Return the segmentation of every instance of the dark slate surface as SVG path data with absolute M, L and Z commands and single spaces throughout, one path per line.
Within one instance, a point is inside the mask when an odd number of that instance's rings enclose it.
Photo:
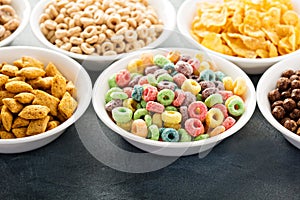
M 252 117 L 245 127 L 235 134 L 219 143 L 208 155 L 203 158 L 198 155 L 187 156 L 176 159 L 151 155 L 146 155 L 148 160 L 143 160 L 137 164 L 134 156 L 126 158 L 116 152 L 111 151 L 111 146 L 128 151 L 138 153 L 132 155 L 143 155 L 141 150 L 135 148 L 105 126 L 96 116 L 91 105 L 88 110 L 77 123 L 69 128 L 61 137 L 44 147 L 27 153 L 8 155 L 0 154 L 0 199 L 20 199 L 24 200 L 45 199 L 141 199 L 287 199 L 300 199 L 300 161 L 299 150 L 286 141 L 263 117 L 257 107 Z M 32 34 L 28 25 L 23 35 L 14 41 L 11 45 L 20 45 L 41 46 Z M 162 46 L 187 47 L 186 43 L 181 42 L 179 33 L 175 32 Z M 143 173 L 130 173 L 115 169 L 127 169 L 127 171 L 134 171 L 143 167 L 155 169 L 159 164 L 172 163 L 155 171 Z M 89 72 L 93 82 L 99 76 L 99 72 Z M 183 0 L 171 0 L 177 9 Z M 252 80 L 256 86 L 260 76 L 251 76 Z M 108 138 L 111 143 L 103 143 L 99 136 Z M 30 0 L 32 8 L 39 0 Z M 90 152 L 94 152 L 93 156 Z

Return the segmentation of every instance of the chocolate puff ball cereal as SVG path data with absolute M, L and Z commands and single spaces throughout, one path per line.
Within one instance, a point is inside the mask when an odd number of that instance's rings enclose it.
M 271 106 L 271 110 L 272 114 L 280 124 L 284 126 L 284 127 L 298 135 L 300 135 L 300 70 L 296 70 L 288 69 L 282 73 L 280 78 L 276 81 L 276 88 L 268 93 L 268 98 L 270 102 Z

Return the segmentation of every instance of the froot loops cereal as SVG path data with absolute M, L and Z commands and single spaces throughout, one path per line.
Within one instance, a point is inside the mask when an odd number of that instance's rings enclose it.
M 195 141 L 209 138 L 218 135 L 231 128 L 245 111 L 244 99 L 247 92 L 247 88 L 245 80 L 240 77 L 233 78 L 220 71 L 216 71 L 211 61 L 204 59 L 200 52 L 196 56 L 184 55 L 177 51 L 171 51 L 161 54 L 143 53 L 139 58 L 131 60 L 127 65 L 127 68 L 119 71 L 111 76 L 108 81 L 109 89 L 105 95 L 105 108 L 115 123 L 121 128 L 141 137 L 157 141 L 174 142 L 182 142 Z

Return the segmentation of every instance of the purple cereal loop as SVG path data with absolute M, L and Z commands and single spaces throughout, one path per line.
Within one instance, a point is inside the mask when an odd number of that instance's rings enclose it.
M 207 88 L 214 88 L 217 86 L 213 83 L 215 82 L 209 81 L 200 81 L 199 84 L 201 87 L 201 91 L 203 91 Z
M 159 75 L 163 74 L 168 73 L 167 70 L 163 69 L 159 69 L 157 70 L 153 73 L 155 76 L 156 79 Z
M 191 103 L 196 101 L 196 96 L 194 95 L 190 92 L 185 92 L 185 97 L 186 97 L 182 104 L 182 106 L 189 106 Z
M 189 118 L 188 113 L 188 107 L 186 106 L 180 106 L 179 111 L 181 113 L 182 117 L 181 123 L 184 124 L 187 119 Z
M 189 61 L 192 57 L 188 55 L 181 55 L 179 60 L 181 61 L 188 62 L 188 59 Z
M 156 71 L 162 68 L 159 67 L 154 65 L 155 66 L 150 66 L 145 68 L 145 75 L 152 74 Z
M 113 100 L 109 102 L 105 105 L 105 109 L 109 112 L 112 112 L 113 109 L 117 107 L 122 107 L 123 105 L 123 101 L 119 99 L 114 99 L 116 100 Z
M 128 85 L 129 87 L 133 87 L 138 84 L 139 81 L 142 76 L 143 75 L 138 75 L 136 76 L 130 81 Z
M 193 73 L 193 69 L 191 65 L 189 63 L 182 61 L 178 61 L 175 66 L 175 70 L 178 72 L 183 74 L 188 77 L 189 76 Z
M 175 83 L 167 81 L 162 81 L 157 84 L 157 89 L 160 90 L 165 89 L 169 89 L 175 91 L 176 88 L 177 90 L 177 85 Z
M 211 95 L 217 93 L 219 90 L 216 88 L 206 88 L 206 89 L 202 91 L 202 98 L 205 99 Z
M 215 87 L 219 90 L 225 90 L 223 82 L 219 81 L 214 81 Z

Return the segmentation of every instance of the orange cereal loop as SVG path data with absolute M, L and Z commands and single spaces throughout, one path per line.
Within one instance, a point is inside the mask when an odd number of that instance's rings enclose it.
M 233 87 L 234 89 L 233 85 L 233 81 L 231 77 L 227 76 L 226 78 L 225 76 L 222 80 L 222 81 L 224 85 L 225 90 L 233 91 Z
M 167 57 L 171 62 L 175 63 L 179 60 L 181 55 L 179 51 L 170 51 L 167 56 Z

